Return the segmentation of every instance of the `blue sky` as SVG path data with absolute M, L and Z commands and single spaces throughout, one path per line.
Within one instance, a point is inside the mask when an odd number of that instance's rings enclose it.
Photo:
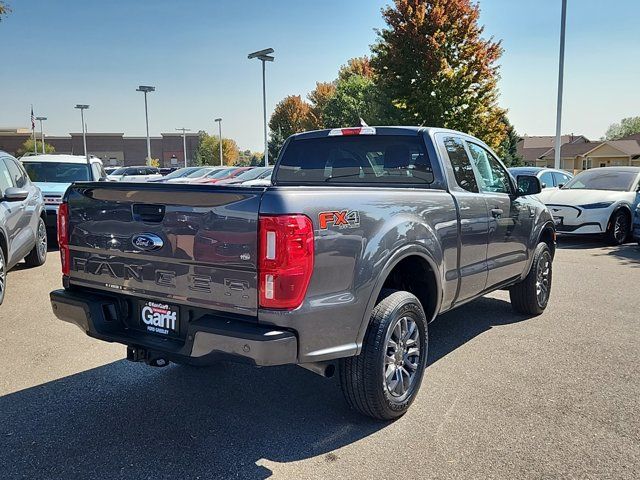
M 46 133 L 58 135 L 80 130 L 79 112 L 72 108 L 78 102 L 92 105 L 86 116 L 89 131 L 144 135 L 143 95 L 134 90 L 139 84 L 154 84 L 158 90 L 149 97 L 151 134 L 174 131 L 177 126 L 214 132 L 214 117 L 223 116 L 223 135 L 235 138 L 241 148 L 262 149 L 262 123 L 260 62 L 246 60 L 249 52 L 270 46 L 276 50 L 276 62 L 267 65 L 268 110 L 287 94 L 306 94 L 318 81 L 335 79 L 338 67 L 351 57 L 366 54 L 376 37 L 373 29 L 383 26 L 380 10 L 386 0 L 289 0 L 143 1 L 139 0 L 87 1 L 8 0 L 14 12 L 0 24 L 1 65 L 0 70 L 0 127 L 28 126 L 31 102 L 37 114 L 47 116 Z M 639 0 L 569 0 L 563 131 L 599 138 L 609 124 L 626 116 L 640 115 Z M 487 35 L 502 39 L 505 53 L 501 61 L 500 101 L 520 134 L 538 135 L 554 133 L 560 0 L 479 0 Z

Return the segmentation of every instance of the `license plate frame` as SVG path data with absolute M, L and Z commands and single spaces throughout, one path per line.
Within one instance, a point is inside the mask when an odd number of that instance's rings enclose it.
M 143 300 L 139 302 L 138 315 L 138 319 L 140 327 L 147 332 L 156 335 L 163 337 L 177 337 L 180 333 L 180 310 L 178 306 L 150 300 Z

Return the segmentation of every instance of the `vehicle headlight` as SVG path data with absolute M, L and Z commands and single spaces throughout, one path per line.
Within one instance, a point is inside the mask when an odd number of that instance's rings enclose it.
M 583 209 L 600 209 L 607 208 L 613 204 L 613 202 L 597 202 L 599 203 L 594 203 L 582 205 L 577 206 Z

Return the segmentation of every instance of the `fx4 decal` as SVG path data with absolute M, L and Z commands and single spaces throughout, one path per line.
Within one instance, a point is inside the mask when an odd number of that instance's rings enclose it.
M 352 210 L 343 210 L 341 211 L 324 211 L 319 213 L 318 216 L 319 226 L 321 230 L 325 230 L 329 228 L 330 225 L 340 228 L 356 228 L 360 226 L 360 216 L 358 211 Z

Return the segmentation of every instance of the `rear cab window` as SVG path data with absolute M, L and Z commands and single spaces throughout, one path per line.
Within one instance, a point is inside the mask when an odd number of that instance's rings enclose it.
M 421 135 L 362 134 L 358 135 L 343 135 L 309 138 L 296 138 L 290 141 L 279 160 L 276 176 L 276 184 L 281 185 L 293 184 L 297 185 L 358 184 L 401 184 L 428 185 L 434 182 L 432 163 L 428 155 Z

